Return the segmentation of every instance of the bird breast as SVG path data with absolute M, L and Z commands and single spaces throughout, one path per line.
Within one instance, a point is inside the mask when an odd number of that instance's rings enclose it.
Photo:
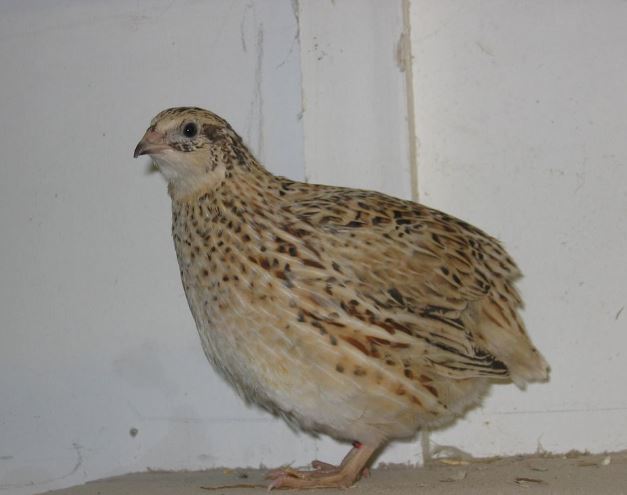
M 284 231 L 279 235 L 272 226 L 277 222 L 259 212 L 252 218 L 245 218 L 233 202 L 223 205 L 210 193 L 193 203 L 173 203 L 173 235 L 184 288 L 206 355 L 218 371 L 248 400 L 292 418 L 303 428 L 324 432 L 340 438 L 380 441 L 383 437 L 412 435 L 421 414 L 427 419 L 444 411 L 429 392 L 426 399 L 412 393 L 392 371 L 376 364 L 340 320 L 341 304 L 328 295 L 328 276 L 320 277 L 324 267 L 305 246 L 289 242 L 298 233 Z M 417 407 L 430 404 L 434 407 L 432 412 Z

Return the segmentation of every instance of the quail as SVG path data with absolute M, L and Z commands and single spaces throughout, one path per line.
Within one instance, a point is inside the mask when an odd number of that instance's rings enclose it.
M 525 383 L 548 379 L 548 364 L 529 339 L 519 312 L 523 303 L 514 283 L 521 273 L 499 241 L 466 222 L 423 205 L 371 191 L 304 183 L 271 174 L 255 158 L 226 120 L 209 111 L 191 106 L 164 110 L 153 119 L 133 155 L 149 155 L 166 180 L 172 203 L 172 234 L 184 289 L 207 359 L 245 400 L 257 404 L 305 430 L 354 443 L 351 450 L 338 467 L 314 460 L 312 470 L 280 469 L 270 472 L 270 488 L 349 487 L 359 479 L 376 451 L 392 440 L 414 435 L 418 429 L 448 423 L 481 400 L 491 382 L 510 382 L 524 388 Z

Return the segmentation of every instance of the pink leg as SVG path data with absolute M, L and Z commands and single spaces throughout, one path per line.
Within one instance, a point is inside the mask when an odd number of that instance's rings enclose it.
M 286 468 L 276 470 L 269 473 L 266 477 L 273 480 L 269 486 L 269 490 L 276 488 L 296 488 L 301 489 L 331 487 L 347 488 L 353 485 L 363 474 L 367 474 L 366 465 L 376 448 L 356 443 L 338 467 L 317 460 L 312 462 L 313 471 L 303 471 Z

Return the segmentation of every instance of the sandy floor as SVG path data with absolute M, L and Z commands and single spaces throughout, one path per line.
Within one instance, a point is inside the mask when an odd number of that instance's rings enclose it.
M 352 493 L 378 494 L 504 494 L 627 494 L 627 451 L 603 455 L 572 454 L 552 457 L 540 456 L 491 459 L 439 459 L 425 467 L 415 468 L 392 466 L 373 470 L 370 477 L 359 482 Z M 152 472 L 133 474 L 96 481 L 79 486 L 46 493 L 58 495 L 215 495 L 251 495 L 267 493 L 262 471 L 247 469 L 214 469 L 209 471 L 186 472 Z M 316 494 L 338 493 L 338 490 L 315 490 Z

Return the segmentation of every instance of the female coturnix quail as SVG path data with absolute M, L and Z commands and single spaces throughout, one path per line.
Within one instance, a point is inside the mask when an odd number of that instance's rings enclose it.
M 468 407 L 478 403 L 490 382 L 510 380 L 519 385 L 548 378 L 548 365 L 530 341 L 518 311 L 523 303 L 513 284 L 520 272 L 498 241 L 468 223 L 422 205 L 370 191 L 301 183 L 273 175 L 261 166 L 226 121 L 205 109 L 171 108 L 156 115 L 133 155 L 150 155 L 166 180 L 172 201 L 172 232 L 185 293 L 208 360 L 246 398 L 308 430 L 355 442 L 353 448 L 338 468 L 316 461 L 311 472 L 287 468 L 271 473 L 271 487 L 306 488 L 350 485 L 357 480 L 375 451 L 391 439 L 412 436 L 419 427 L 438 425 L 453 419 Z

